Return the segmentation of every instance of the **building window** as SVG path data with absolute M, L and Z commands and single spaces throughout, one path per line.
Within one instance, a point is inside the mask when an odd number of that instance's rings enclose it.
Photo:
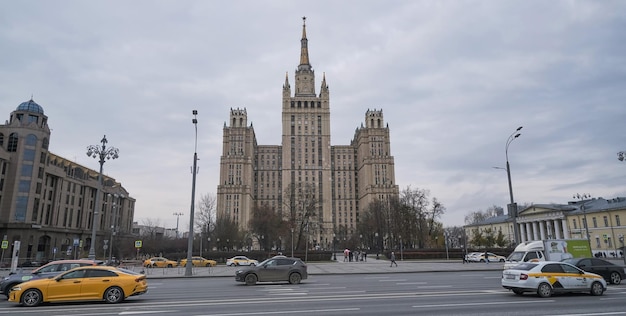
M 25 219 L 28 201 L 28 197 L 26 196 L 17 196 L 16 201 L 15 220 L 19 222 L 25 222 Z
M 616 225 L 617 226 L 621 226 L 620 218 L 619 215 L 615 215 Z
M 9 136 L 7 152 L 15 152 L 17 151 L 18 143 L 18 134 L 16 133 L 11 133 Z
M 605 227 L 609 227 L 608 218 L 607 216 L 603 216 L 604 223 Z
M 596 244 L 597 248 L 601 248 L 601 242 L 599 237 L 594 238 L 596 239 Z
M 37 137 L 33 134 L 28 134 L 26 138 L 26 143 L 24 143 L 28 146 L 36 146 L 37 141 Z
M 593 227 L 595 228 L 599 227 L 597 225 L 597 221 L 596 217 L 593 217 L 592 219 Z

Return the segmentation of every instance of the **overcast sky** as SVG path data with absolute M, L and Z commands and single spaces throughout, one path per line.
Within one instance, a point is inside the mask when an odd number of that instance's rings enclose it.
M 299 59 L 302 17 L 306 15 L 310 60 L 316 72 L 317 92 L 324 72 L 330 89 L 332 145 L 348 145 L 368 109 L 382 109 L 390 130 L 398 186 L 425 189 L 445 205 L 444 226 L 462 225 L 465 215 L 497 205 L 506 208 L 509 198 L 506 171 L 492 167 L 506 167 L 505 148 L 507 138 L 521 125 L 521 136 L 511 143 L 508 153 L 515 199 L 518 203 L 567 203 L 577 193 L 607 198 L 626 195 L 626 162 L 617 161 L 617 152 L 626 149 L 626 2 L 620 1 L 268 1 L 2 1 L 0 12 L 0 113 L 8 120 L 11 111 L 31 97 L 44 108 L 52 133 L 49 151 L 98 171 L 98 160 L 86 156 L 87 145 L 98 145 L 105 133 L 110 145 L 120 149 L 120 159 L 105 162 L 104 172 L 121 182 L 136 200 L 135 220 L 158 219 L 164 227 L 176 227 L 174 212 L 182 212 L 180 230 L 188 228 L 191 198 L 194 133 L 192 110 L 198 110 L 198 169 L 196 201 L 204 194 L 216 194 L 224 124 L 231 108 L 246 108 L 260 145 L 280 145 L 282 86 L 287 72 L 292 86 Z

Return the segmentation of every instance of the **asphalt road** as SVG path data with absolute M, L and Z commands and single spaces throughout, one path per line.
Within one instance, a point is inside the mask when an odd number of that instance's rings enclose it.
M 529 294 L 519 297 L 503 289 L 500 285 L 501 271 L 494 270 L 464 271 L 407 273 L 322 275 L 313 275 L 300 285 L 278 284 L 263 284 L 248 286 L 236 282 L 231 277 L 207 278 L 171 278 L 149 279 L 149 293 L 131 298 L 123 303 L 115 305 L 96 303 L 49 304 L 33 308 L 20 307 L 6 301 L 0 301 L 0 315 L 70 315 L 74 316 L 109 315 L 183 315 L 209 316 L 268 315 L 482 315 L 626 315 L 626 285 L 610 286 L 604 296 L 596 297 L 584 294 L 560 295 L 545 299 Z

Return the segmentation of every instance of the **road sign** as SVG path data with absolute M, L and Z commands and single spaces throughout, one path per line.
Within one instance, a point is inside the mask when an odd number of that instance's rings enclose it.
M 138 249 L 142 247 L 142 241 L 140 240 L 136 240 L 135 243 L 135 248 L 137 248 Z
M 7 240 L 3 240 L 1 246 L 2 249 L 7 249 L 8 247 L 8 242 Z

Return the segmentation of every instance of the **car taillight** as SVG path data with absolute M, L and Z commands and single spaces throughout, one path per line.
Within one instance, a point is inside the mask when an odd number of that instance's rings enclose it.
M 528 275 L 526 274 L 520 274 L 520 280 L 526 280 L 528 279 Z

